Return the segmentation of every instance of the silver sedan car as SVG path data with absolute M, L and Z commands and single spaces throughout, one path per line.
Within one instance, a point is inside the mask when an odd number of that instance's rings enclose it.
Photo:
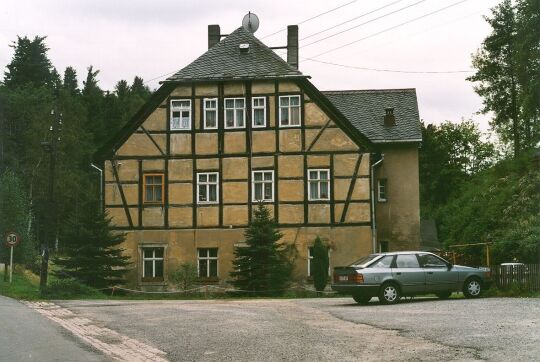
M 490 270 L 454 265 L 432 253 L 416 251 L 408 252 L 395 252 L 371 254 L 346 267 L 334 267 L 332 289 L 342 293 L 350 294 L 358 304 L 367 304 L 376 295 L 382 303 L 389 304 L 397 303 L 402 296 L 411 296 L 423 294 L 435 294 L 440 298 L 449 298 L 453 292 L 462 292 L 468 298 L 474 298 L 479 297 L 484 289 L 490 287 Z

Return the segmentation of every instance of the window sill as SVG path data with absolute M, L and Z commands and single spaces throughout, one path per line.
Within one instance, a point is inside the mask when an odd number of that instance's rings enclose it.
M 140 284 L 145 285 L 166 285 L 164 278 L 141 278 Z
M 381 203 L 386 203 L 387 201 L 387 199 L 379 199 L 378 202 Z

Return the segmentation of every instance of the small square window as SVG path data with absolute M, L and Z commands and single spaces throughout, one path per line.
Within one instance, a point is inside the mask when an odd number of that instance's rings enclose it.
M 379 179 L 378 182 L 378 201 L 381 202 L 386 202 L 387 200 L 387 179 Z
M 252 182 L 252 201 L 255 202 L 263 201 L 264 202 L 272 202 L 274 198 L 274 173 L 273 169 L 268 171 L 253 171 L 252 173 L 253 177 Z
M 163 180 L 164 174 L 144 174 L 144 203 L 163 203 L 163 195 L 164 187 Z
M 299 127 L 301 123 L 300 106 L 300 95 L 295 95 L 291 96 L 279 96 L 279 123 L 280 127 Z
M 253 97 L 252 100 L 252 116 L 253 122 L 252 126 L 255 128 L 261 128 L 266 126 L 266 97 Z
M 171 100 L 170 105 L 170 126 L 171 130 L 191 130 L 191 100 Z
M 245 128 L 245 98 L 225 98 L 225 107 L 224 111 L 225 121 L 225 128 Z
M 214 172 L 210 173 L 197 173 L 197 199 L 199 204 L 214 203 L 218 202 L 219 183 L 218 172 Z
M 325 169 L 318 169 L 312 170 L 311 168 L 308 172 L 309 199 L 310 201 L 325 200 L 330 200 L 330 189 L 329 170 Z
M 203 101 L 204 129 L 217 129 L 218 127 L 217 121 L 218 121 L 217 113 L 218 111 L 218 102 L 217 98 L 205 98 Z

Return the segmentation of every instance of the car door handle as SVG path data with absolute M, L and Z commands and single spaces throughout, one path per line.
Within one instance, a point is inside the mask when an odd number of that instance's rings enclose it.
M 401 272 L 398 272 L 395 274 L 400 275 L 401 275 Z
M 429 274 L 433 274 L 433 272 L 426 272 Z

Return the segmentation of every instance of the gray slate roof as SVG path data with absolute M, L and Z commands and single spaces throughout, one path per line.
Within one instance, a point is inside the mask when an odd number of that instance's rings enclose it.
M 363 90 L 329 91 L 322 92 L 351 123 L 374 143 L 397 142 L 418 142 L 422 139 L 416 93 L 415 89 L 381 89 L 379 90 Z M 396 126 L 384 126 L 385 108 L 394 108 L 394 114 L 396 121 Z
M 253 35 L 242 27 L 240 27 L 219 42 L 190 64 L 165 80 L 165 82 L 177 81 L 210 80 L 221 80 L 278 78 L 291 77 L 306 77 L 299 71 L 291 66 Z M 238 45 L 247 43 L 250 47 L 249 52 L 242 54 Z

